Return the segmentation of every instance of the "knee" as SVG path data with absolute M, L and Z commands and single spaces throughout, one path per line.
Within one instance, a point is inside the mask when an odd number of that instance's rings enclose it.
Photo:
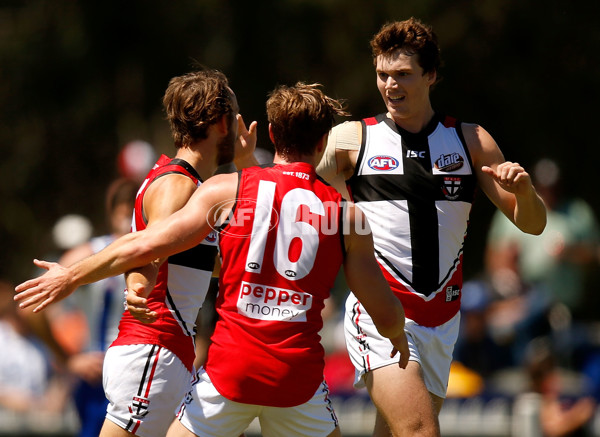
M 404 421 L 402 429 L 395 429 L 392 433 L 393 437 L 441 437 L 439 424 L 436 418 L 421 417 L 417 416 Z

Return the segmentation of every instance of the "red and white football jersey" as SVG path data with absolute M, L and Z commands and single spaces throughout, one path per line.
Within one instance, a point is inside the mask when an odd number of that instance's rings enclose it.
M 119 335 L 112 345 L 149 344 L 156 344 L 164 347 L 175 353 L 188 369 L 192 370 L 195 357 L 195 324 L 198 312 L 204 301 L 210 282 L 217 252 L 217 232 L 211 232 L 202 243 L 193 248 L 169 257 L 160 267 L 156 285 L 148 297 L 148 307 L 159 314 L 157 321 L 151 324 L 144 324 L 133 318 L 128 311 L 124 312 L 119 327 Z M 184 160 L 169 158 L 163 154 L 148 175 L 137 194 L 131 231 L 146 229 L 146 219 L 143 213 L 143 199 L 146 191 L 152 182 L 161 177 L 171 174 L 182 174 L 190 178 L 199 186 L 201 182 L 196 170 Z
M 205 367 L 216 389 L 228 399 L 243 403 L 282 407 L 296 406 L 310 399 L 323 379 L 324 353 L 319 334 L 322 324 L 321 312 L 343 261 L 343 239 L 339 224 L 342 210 L 342 198 L 338 192 L 318 178 L 313 167 L 305 162 L 252 168 L 241 171 L 236 202 L 228 221 L 220 230 L 219 243 L 222 262 L 219 293 L 216 306 L 219 315 Z
M 470 213 L 476 190 L 476 180 L 470 155 L 458 121 L 450 117 L 436 115 L 420 133 L 413 133 L 403 130 L 384 114 L 362 120 L 363 136 L 354 174 L 346 183 L 353 200 L 366 215 L 372 230 L 376 258 L 386 279 L 402 303 L 407 317 L 423 326 L 434 327 L 447 322 L 459 311 L 463 276 L 463 249 L 468 227 Z

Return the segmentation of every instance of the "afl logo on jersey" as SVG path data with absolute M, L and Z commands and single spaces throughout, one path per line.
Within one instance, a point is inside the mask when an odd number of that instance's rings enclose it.
M 386 155 L 378 155 L 369 159 L 368 164 L 371 169 L 381 171 L 388 171 L 396 169 L 400 165 L 397 159 L 393 157 Z
M 205 239 L 205 241 L 210 242 L 208 243 L 213 243 L 217 241 L 217 234 L 215 231 L 211 231 Z

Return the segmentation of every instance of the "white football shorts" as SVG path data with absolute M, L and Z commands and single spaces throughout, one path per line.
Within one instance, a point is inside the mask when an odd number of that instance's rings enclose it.
M 216 390 L 204 368 L 200 368 L 197 373 L 197 378 L 183 403 L 177 415 L 182 425 L 196 435 L 206 437 L 240 436 L 255 418 L 259 419 L 262 437 L 324 437 L 330 434 L 339 424 L 329 397 L 329 391 L 325 381 L 320 385 L 315 394 L 309 401 L 295 407 L 281 408 L 240 403 L 229 400 L 224 397 Z
M 450 368 L 454 346 L 458 337 L 460 318 L 460 311 L 451 319 L 442 325 L 435 327 L 424 327 L 407 318 L 405 322 L 405 330 L 409 344 L 410 356 L 409 360 L 419 362 L 422 368 L 425 382 L 428 391 L 441 398 L 446 397 Z M 391 358 L 390 353 L 393 347 L 389 339 L 380 335 L 369 315 L 354 295 L 350 293 L 346 301 L 344 324 L 345 339 L 349 356 L 355 368 L 355 376 L 354 387 L 359 388 L 365 387 L 363 375 L 372 370 L 399 362 L 399 354 Z
M 140 437 L 164 437 L 169 427 L 175 418 L 175 414 L 182 400 L 191 387 L 192 375 L 178 357 L 169 350 L 157 345 L 141 344 L 134 345 L 112 346 L 107 350 L 103 367 L 103 386 L 109 402 L 106 418 L 126 430 Z

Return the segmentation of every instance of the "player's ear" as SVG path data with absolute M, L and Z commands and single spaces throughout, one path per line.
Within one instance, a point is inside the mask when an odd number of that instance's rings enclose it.
M 437 79 L 437 72 L 436 70 L 430 71 L 432 72 L 427 73 L 428 85 L 430 86 L 434 85 Z
M 268 128 L 269 133 L 269 137 L 272 143 L 275 145 L 274 136 L 272 130 L 272 125 L 270 122 Z
M 315 165 L 317 165 L 321 160 L 325 151 L 328 139 L 328 133 L 327 133 L 318 141 L 315 147 L 314 157 L 315 159 Z
M 324 150 L 327 144 L 328 137 L 328 133 L 327 133 L 317 142 L 316 149 L 315 149 L 318 156 L 320 156 Z
M 229 118 L 227 114 L 223 114 L 219 119 L 216 124 L 217 129 L 220 134 L 223 135 L 227 135 L 230 126 L 229 125 Z

